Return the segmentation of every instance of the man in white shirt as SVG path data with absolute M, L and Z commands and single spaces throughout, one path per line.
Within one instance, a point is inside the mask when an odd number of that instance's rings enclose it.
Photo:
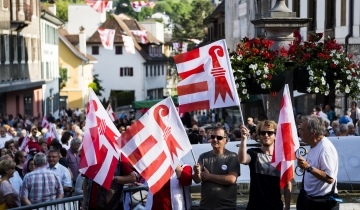
M 320 115 L 321 118 L 322 116 L 323 120 L 328 120 L 328 118 L 327 114 L 326 114 L 322 111 L 322 107 L 323 106 L 319 105 L 317 107 L 316 105 L 316 109 L 317 113 Z
M 72 184 L 71 175 L 68 169 L 60 164 L 59 163 L 60 155 L 58 151 L 53 149 L 50 149 L 47 154 L 47 158 L 48 164 L 46 167 L 48 169 L 55 172 L 60 178 L 61 182 L 62 183 L 64 192 L 71 192 L 72 190 Z
M 5 127 L 0 127 L 0 149 L 4 147 L 5 146 L 5 142 L 11 139 L 11 136 L 7 134 L 7 131 Z
M 332 142 L 325 137 L 326 130 L 324 121 L 320 116 L 312 115 L 307 117 L 302 121 L 301 128 L 301 136 L 303 141 L 311 146 L 306 160 L 302 157 L 298 157 L 298 166 L 305 171 L 303 183 L 304 189 L 307 195 L 311 197 L 324 196 L 333 196 L 337 191 L 336 182 L 338 171 L 338 154 Z M 317 204 L 311 204 L 305 208 L 318 209 L 323 209 L 325 206 L 312 206 Z M 298 209 L 303 209 L 298 206 L 303 206 L 304 201 L 301 201 L 299 196 L 297 204 Z M 334 206 L 337 204 L 334 201 Z

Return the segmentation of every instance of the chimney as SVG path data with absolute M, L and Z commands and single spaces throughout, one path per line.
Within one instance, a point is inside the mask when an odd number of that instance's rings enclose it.
M 79 35 L 79 51 L 85 55 L 87 55 L 86 46 L 86 38 L 85 29 L 82 25 L 79 29 L 80 30 Z
M 49 9 L 56 17 L 56 5 L 55 0 L 48 0 L 49 5 Z

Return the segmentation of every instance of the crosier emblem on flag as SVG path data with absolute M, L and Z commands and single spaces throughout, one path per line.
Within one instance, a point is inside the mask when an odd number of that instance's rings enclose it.
M 82 153 L 80 161 L 79 170 L 80 172 L 105 188 L 109 190 L 118 161 L 120 156 L 118 143 L 115 140 L 121 135 L 111 120 L 106 111 L 95 94 L 92 89 L 90 89 L 89 98 L 87 109 L 85 129 L 82 148 Z
M 98 31 L 102 44 L 105 49 L 112 50 L 113 48 L 114 38 L 115 34 L 115 30 L 113 29 L 109 29 L 99 28 Z
M 110 104 L 109 104 L 106 110 L 107 110 L 107 112 L 111 120 L 114 122 L 116 119 L 115 113 L 114 113 Z
M 95 10 L 100 13 L 103 13 L 105 11 L 109 12 L 112 8 L 112 1 L 102 0 L 85 0 L 85 1 L 89 6 Z
M 121 147 L 121 151 L 140 174 L 143 177 L 147 180 L 150 191 L 154 194 L 169 180 L 178 164 L 180 159 L 190 151 L 191 147 L 185 131 L 171 98 L 167 98 L 156 104 L 150 109 L 137 121 L 119 137 L 118 142 Z
M 271 164 L 275 167 L 281 172 L 280 183 L 280 187 L 283 188 L 294 176 L 294 168 L 293 161 L 296 160 L 295 152 L 299 147 L 299 143 L 296 126 L 293 114 L 293 109 L 289 89 L 287 83 L 284 88 L 284 91 L 281 105 L 277 131 L 276 134 L 275 144 L 274 151 L 272 158 Z
M 182 80 L 179 82 L 177 87 L 179 99 L 179 114 L 196 110 L 211 109 L 239 105 L 239 101 L 236 87 L 227 51 L 225 40 L 221 40 L 197 49 L 181 54 L 174 56 L 175 61 L 179 75 Z

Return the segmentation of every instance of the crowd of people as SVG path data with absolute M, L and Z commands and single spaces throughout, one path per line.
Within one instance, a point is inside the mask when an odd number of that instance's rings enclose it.
M 109 200 L 107 196 L 110 191 L 105 190 L 89 178 L 82 176 L 79 172 L 82 140 L 85 124 L 81 111 L 62 108 L 58 120 L 49 114 L 48 121 L 55 124 L 60 139 L 49 139 L 49 131 L 41 126 L 41 119 L 18 116 L 0 116 L 0 205 L 5 203 L 8 208 L 24 205 L 29 205 L 75 195 L 83 195 L 82 209 L 95 210 L 102 209 L 111 210 L 135 208 L 130 202 L 131 197 L 122 198 L 122 190 L 124 185 L 146 185 L 146 181 L 141 176 L 129 163 L 125 156 L 121 155 L 111 184 L 112 192 L 121 191 L 120 195 L 114 196 Z M 226 113 L 223 121 L 216 122 L 216 116 L 214 112 L 208 117 L 202 112 L 199 118 L 201 123 L 190 122 L 188 132 L 188 137 L 191 144 L 200 144 L 207 143 L 213 146 L 211 150 L 200 155 L 196 165 L 192 167 L 187 165 L 178 165 L 173 176 L 158 192 L 153 195 L 148 192 L 146 204 L 137 205 L 137 209 L 191 209 L 191 198 L 188 186 L 193 182 L 201 184 L 201 196 L 200 209 L 236 209 L 237 188 L 236 183 L 237 178 L 240 174 L 240 164 L 249 165 L 251 181 L 248 209 L 284 209 L 289 209 L 292 189 L 291 181 L 284 186 L 284 204 L 281 198 L 280 179 L 280 172 L 270 164 L 274 150 L 277 126 L 276 122 L 268 120 L 256 121 L 251 117 L 247 118 L 247 125 L 235 126 L 237 120 Z M 357 135 L 355 128 L 358 123 L 360 114 L 357 104 L 353 101 L 351 110 L 339 120 L 335 119 L 328 106 L 325 106 L 326 113 L 322 112 L 321 106 L 317 106 L 314 112 L 303 118 L 299 128 L 299 135 L 302 141 L 312 146 L 306 159 L 298 157 L 298 166 L 306 171 L 304 176 L 302 193 L 310 199 L 320 197 L 337 196 L 336 180 L 338 169 L 338 158 L 336 150 L 326 136 L 336 136 Z M 337 203 L 332 201 L 319 204 L 302 200 L 299 195 L 298 209 L 329 209 Z M 134 114 L 130 113 L 129 118 L 122 112 L 114 123 L 121 134 L 135 121 Z M 224 148 L 228 141 L 240 141 L 239 150 L 237 154 Z M 247 149 L 248 143 L 260 143 L 258 148 Z M 30 139 L 25 147 L 21 147 L 26 138 Z M 206 129 L 205 123 L 212 123 L 211 129 Z M 183 120 L 186 127 L 186 114 Z

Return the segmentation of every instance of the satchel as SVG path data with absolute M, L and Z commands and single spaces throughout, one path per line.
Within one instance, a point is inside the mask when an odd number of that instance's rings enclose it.
M 144 205 L 146 202 L 147 197 L 148 193 L 149 192 L 145 190 L 142 190 L 138 191 L 131 195 L 131 201 L 132 207 L 134 207 L 139 204 L 140 204 Z
M 98 188 L 97 205 L 98 208 L 109 210 L 116 210 L 121 209 L 120 206 L 123 205 L 122 202 L 123 184 L 120 184 L 112 180 L 111 185 L 109 190 L 108 190 L 101 186 Z M 114 176 L 121 176 L 121 162 L 119 161 L 117 165 L 117 167 Z
M 304 189 L 304 177 L 302 183 L 302 188 L 299 193 L 296 205 L 297 210 L 330 210 L 334 207 L 335 207 L 337 203 L 338 202 L 330 198 L 331 196 L 335 198 L 339 198 L 339 194 L 335 193 L 335 189 L 336 181 L 335 182 L 330 193 L 326 195 L 322 196 L 309 196 Z

